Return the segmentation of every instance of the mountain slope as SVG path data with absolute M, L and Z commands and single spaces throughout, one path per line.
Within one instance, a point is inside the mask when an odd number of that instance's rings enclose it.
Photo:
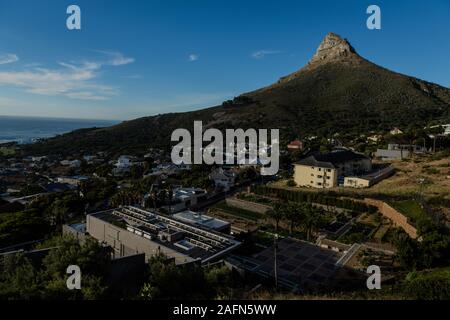
M 281 79 L 276 83 L 265 88 L 244 94 L 220 106 L 191 112 L 153 116 L 125 122 L 109 128 L 77 131 L 27 147 L 26 151 L 33 153 L 65 153 L 101 151 L 105 150 L 120 153 L 142 151 L 152 147 L 169 147 L 171 132 L 177 128 L 192 129 L 194 120 L 202 120 L 205 126 L 220 128 L 279 128 L 281 135 L 287 138 L 300 134 L 311 134 L 320 135 L 334 133 L 366 133 L 371 130 L 386 131 L 395 126 L 403 128 L 409 126 L 422 127 L 434 121 L 450 121 L 450 89 L 434 84 L 387 70 L 359 56 L 349 42 L 335 34 L 331 33 L 325 37 L 314 56 L 305 67 Z

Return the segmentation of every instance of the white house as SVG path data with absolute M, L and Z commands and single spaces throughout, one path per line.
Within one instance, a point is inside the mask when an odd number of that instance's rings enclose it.
M 119 169 L 127 169 L 131 168 L 132 164 L 132 161 L 130 156 L 123 155 L 118 158 L 118 159 L 115 166 Z
M 390 131 L 391 136 L 392 135 L 396 135 L 403 134 L 403 131 L 396 127 Z
M 233 187 L 235 183 L 236 175 L 237 174 L 229 170 L 224 170 L 223 168 L 219 168 L 214 170 L 213 170 L 210 175 L 210 179 L 214 181 L 216 187 L 219 187 L 224 189 L 224 191 L 229 191 L 231 187 Z

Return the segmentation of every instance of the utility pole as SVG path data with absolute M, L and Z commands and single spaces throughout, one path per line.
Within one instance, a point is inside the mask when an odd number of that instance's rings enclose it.
M 278 290 L 278 280 L 277 263 L 277 252 L 278 246 L 277 242 L 278 238 L 278 234 L 276 230 L 276 233 L 274 237 L 274 269 L 275 287 L 277 292 Z
M 419 181 L 419 197 L 420 205 L 423 206 L 422 204 L 424 203 L 423 198 L 423 192 L 425 181 L 425 179 L 424 178 L 420 178 Z
M 436 151 L 436 135 L 434 135 L 433 149 L 433 153 L 437 152 Z

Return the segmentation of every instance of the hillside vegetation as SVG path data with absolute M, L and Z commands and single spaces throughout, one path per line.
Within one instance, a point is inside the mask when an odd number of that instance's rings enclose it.
M 193 129 L 193 120 L 202 120 L 204 127 L 227 128 L 279 128 L 282 140 L 305 135 L 329 136 L 334 133 L 358 135 L 372 131 L 388 131 L 394 127 L 405 128 L 409 127 L 422 128 L 426 125 L 450 120 L 450 90 L 441 86 L 390 71 L 360 57 L 347 41 L 332 33 L 325 37 L 316 54 L 306 66 L 298 71 L 281 79 L 278 83 L 256 91 L 244 94 L 219 106 L 191 112 L 165 114 L 128 121 L 108 128 L 80 130 L 25 147 L 25 152 L 36 154 L 108 151 L 115 153 L 130 153 L 153 147 L 169 148 L 171 132 L 178 128 Z

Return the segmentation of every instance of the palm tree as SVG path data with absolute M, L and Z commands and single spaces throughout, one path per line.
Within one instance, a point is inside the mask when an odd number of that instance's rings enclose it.
M 153 206 L 154 211 L 156 212 L 156 202 L 158 199 L 158 190 L 156 190 L 155 186 L 153 183 L 150 189 L 150 197 L 152 198 Z
M 292 234 L 295 227 L 301 222 L 302 218 L 303 208 L 300 204 L 296 203 L 289 203 L 286 205 L 282 205 L 284 208 L 284 216 L 288 221 L 289 219 L 289 233 Z
M 275 222 L 275 232 L 278 233 L 279 222 L 283 219 L 284 215 L 283 210 L 283 205 L 280 203 L 275 203 L 275 204 L 272 209 L 267 212 L 266 215 Z
M 303 206 L 303 210 L 302 219 L 301 223 L 306 233 L 307 237 L 307 241 L 310 241 L 311 235 L 317 228 L 319 225 L 321 218 L 321 210 L 315 208 L 310 204 Z

